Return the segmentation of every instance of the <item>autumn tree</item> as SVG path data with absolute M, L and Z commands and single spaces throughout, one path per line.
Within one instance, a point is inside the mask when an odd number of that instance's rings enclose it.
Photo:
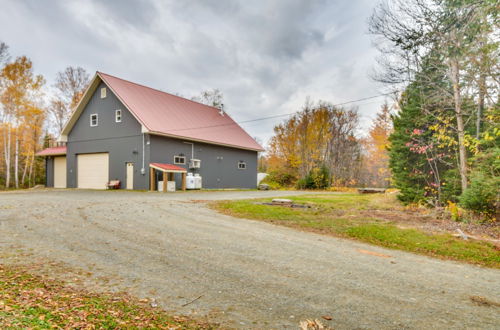
M 2 88 L 0 97 L 0 101 L 2 105 L 2 112 L 4 136 L 3 143 L 4 148 L 5 172 L 5 186 L 9 188 L 11 177 L 11 166 L 14 166 L 14 176 L 15 188 L 19 187 L 20 156 L 23 156 L 22 144 L 24 143 L 25 131 L 32 125 L 37 125 L 41 126 L 43 123 L 43 111 L 41 108 L 41 89 L 44 83 L 44 78 L 40 75 L 35 75 L 33 69 L 33 63 L 25 56 L 20 56 L 13 62 L 5 64 L 0 73 L 0 79 Z M 29 159 L 33 160 L 36 149 L 36 142 L 31 149 L 24 156 L 25 161 L 24 165 L 26 169 L 29 165 Z M 14 154 L 13 164 L 12 163 L 12 150 Z M 14 139 L 14 144 L 12 147 L 12 136 Z
M 302 110 L 292 117 L 274 128 L 275 134 L 270 142 L 270 151 L 268 157 L 268 165 L 272 172 L 276 172 L 276 176 L 280 177 L 279 181 L 284 182 L 298 179 L 307 181 L 300 181 L 300 186 L 314 186 L 318 187 L 317 183 L 324 182 L 332 183 L 336 185 L 351 185 L 356 184 L 359 172 L 360 148 L 359 140 L 354 136 L 359 124 L 359 118 L 356 111 L 343 109 L 326 102 L 315 103 L 307 101 Z
M 392 126 L 391 111 L 388 104 L 384 103 L 375 118 L 369 131 L 369 135 L 365 141 L 365 155 L 363 158 L 363 169 L 366 177 L 364 179 L 366 185 L 380 187 L 387 187 L 390 182 L 389 158 L 388 149 L 389 143 L 388 138 L 392 131 Z
M 428 93 L 425 103 L 442 103 L 450 99 L 454 115 L 454 124 L 447 126 L 454 130 L 458 154 L 458 167 L 463 192 L 468 186 L 468 158 L 471 150 L 466 150 L 471 143 L 471 137 L 467 131 L 467 120 L 475 114 L 468 101 L 478 101 L 477 122 L 482 123 L 481 113 L 486 100 L 498 92 L 498 83 L 495 72 L 498 40 L 492 33 L 498 23 L 497 19 L 498 9 L 494 1 L 467 0 L 463 1 L 445 0 L 395 0 L 381 3 L 375 10 L 370 21 L 369 28 L 381 53 L 379 60 L 381 71 L 375 76 L 377 80 L 390 85 L 404 88 L 419 78 L 419 84 L 434 88 L 435 94 Z M 446 84 L 434 85 L 435 77 L 419 74 L 425 67 L 434 69 Z M 480 124 L 476 124 L 478 132 Z
M 50 116 L 53 121 L 53 125 L 58 136 L 60 134 L 71 113 L 79 102 L 89 83 L 89 75 L 86 70 L 80 67 L 75 67 L 69 66 L 63 71 L 57 73 L 54 86 L 55 94 L 51 101 L 48 109 Z

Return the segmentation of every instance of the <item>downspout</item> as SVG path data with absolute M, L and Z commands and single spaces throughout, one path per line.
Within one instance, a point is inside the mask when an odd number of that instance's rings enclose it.
M 145 133 L 143 133 L 142 136 L 142 163 L 141 174 L 144 175 L 145 173 Z

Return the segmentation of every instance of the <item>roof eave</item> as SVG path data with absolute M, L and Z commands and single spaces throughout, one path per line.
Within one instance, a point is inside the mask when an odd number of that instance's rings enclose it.
M 165 133 L 163 132 L 152 131 L 148 131 L 144 133 L 155 135 L 169 137 L 179 139 L 196 142 L 199 142 L 213 145 L 217 145 L 234 148 L 239 149 L 252 151 L 261 152 L 265 151 L 265 149 L 261 148 L 252 148 L 235 145 L 216 142 L 208 140 L 200 139 L 178 135 Z

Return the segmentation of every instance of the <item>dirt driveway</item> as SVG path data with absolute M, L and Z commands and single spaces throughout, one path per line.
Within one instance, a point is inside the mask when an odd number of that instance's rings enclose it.
M 481 296 L 494 301 L 500 299 L 500 271 L 389 250 L 351 241 L 302 232 L 266 223 L 227 217 L 205 207 L 203 200 L 289 195 L 285 192 L 238 191 L 228 192 L 198 192 L 169 194 L 114 191 L 103 192 L 67 190 L 46 190 L 29 192 L 0 193 L 0 253 L 4 256 L 16 249 L 31 251 L 33 258 L 44 258 L 63 262 L 91 273 L 91 279 L 103 287 L 115 290 L 126 290 L 141 298 L 153 298 L 165 309 L 182 314 L 209 315 L 226 326 L 245 328 L 296 328 L 299 320 L 331 316 L 333 321 L 323 321 L 337 329 L 370 328 L 408 328 L 431 329 L 462 328 L 496 328 L 500 323 L 500 308 L 477 305 L 470 300 L 470 296 Z

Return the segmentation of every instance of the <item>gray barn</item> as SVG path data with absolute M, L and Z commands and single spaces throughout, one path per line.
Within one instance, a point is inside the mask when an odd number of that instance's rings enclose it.
M 199 174 L 202 178 L 203 188 L 255 188 L 257 181 L 257 156 L 262 147 L 225 113 L 218 109 L 102 73 L 97 72 L 79 104 L 63 129 L 60 140 L 65 146 L 44 149 L 37 155 L 46 157 L 46 185 L 50 187 L 104 189 L 110 181 L 119 181 L 122 189 L 157 189 L 159 180 L 165 183 L 160 188 L 167 189 L 167 181 L 174 181 L 177 189 L 186 188 L 186 173 Z

